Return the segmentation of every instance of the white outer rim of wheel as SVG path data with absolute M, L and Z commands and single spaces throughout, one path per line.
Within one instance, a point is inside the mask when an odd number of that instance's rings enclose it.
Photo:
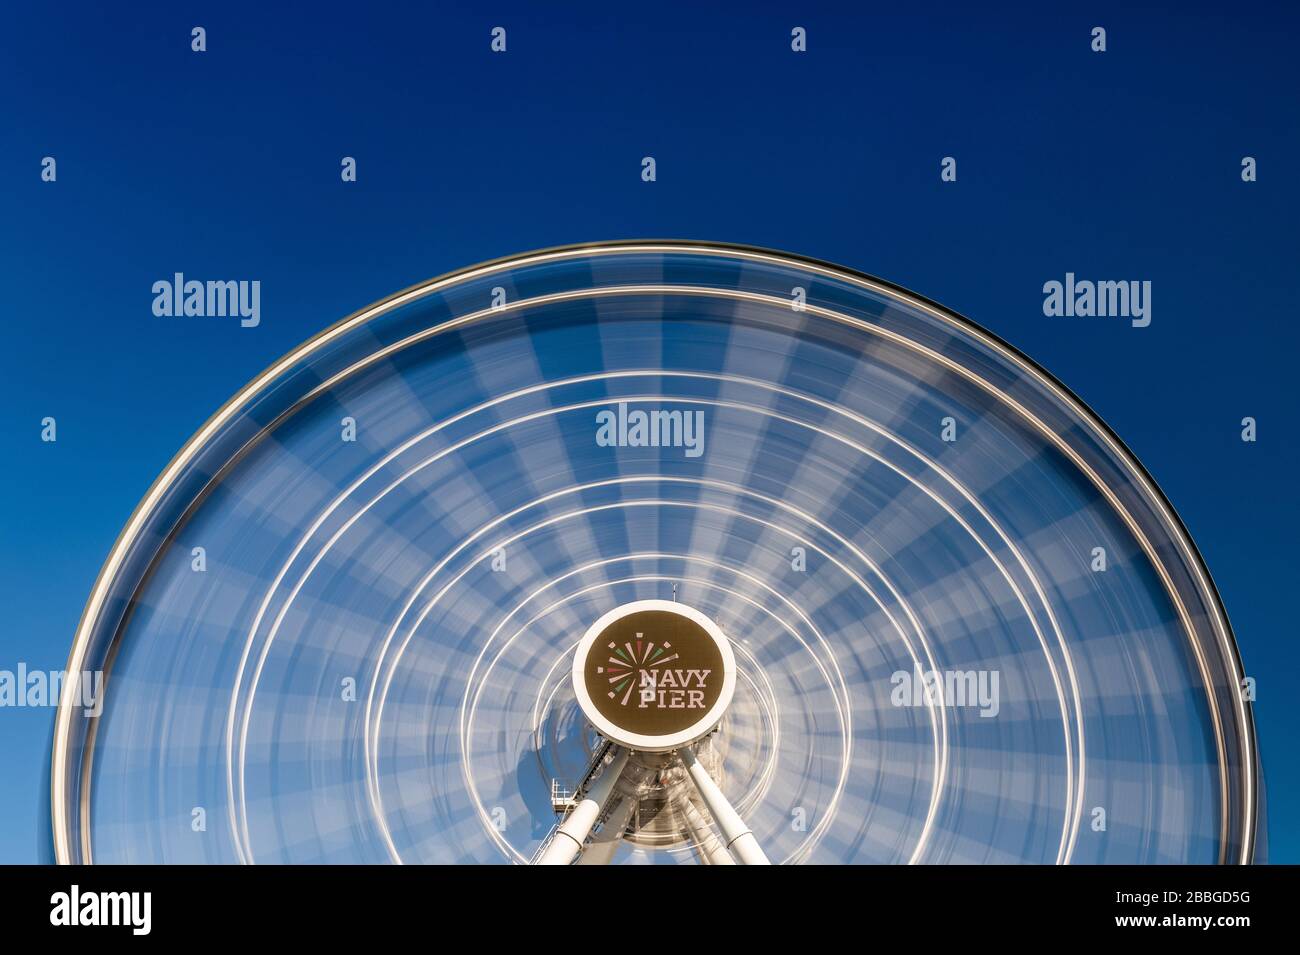
M 348 332 L 381 315 L 454 284 L 517 268 L 585 256 L 648 253 L 702 253 L 800 268 L 891 297 L 971 336 L 1006 360 L 1071 410 L 1121 463 L 1162 520 L 1169 539 L 1187 562 L 1198 591 L 1207 597 L 1211 628 L 1226 668 L 1239 686 L 1245 676 L 1225 609 L 1202 558 L 1173 507 L 1140 462 L 1095 412 L 1043 367 L 962 314 L 886 280 L 830 262 L 761 247 L 708 241 L 639 239 L 566 245 L 506 256 L 453 271 L 409 287 L 347 316 L 283 355 L 240 389 L 184 444 L 137 505 L 100 569 L 78 624 L 68 659 L 67 672 L 85 670 L 92 636 L 119 570 L 154 509 L 209 439 L 281 373 Z M 78 792 L 78 805 L 69 812 L 68 787 L 73 720 L 81 704 L 66 683 L 55 716 L 49 776 L 52 841 L 56 864 L 93 863 L 88 840 L 89 815 L 88 792 Z M 1252 863 L 1257 823 L 1256 737 L 1252 714 L 1239 692 L 1232 703 L 1236 711 L 1240 766 L 1229 766 L 1214 696 L 1206 694 L 1216 715 L 1214 729 L 1219 758 L 1220 791 L 1226 798 L 1229 774 L 1238 775 L 1244 795 L 1237 831 L 1230 834 L 1228 806 L 1221 810 L 1221 838 L 1240 837 L 1241 845 L 1235 859 L 1220 849 L 1220 862 Z M 1205 650 L 1197 641 L 1177 593 L 1170 590 L 1202 675 L 1206 675 Z M 1062 440 L 1029 415 L 1046 438 L 1073 458 Z M 431 334 L 468 323 L 478 314 L 451 320 L 426 333 Z M 1157 566 L 1162 566 L 1139 531 L 1139 541 Z M 83 828 L 73 835 L 72 817 L 78 816 Z M 74 854 L 74 840 L 83 852 L 79 861 Z M 858 322 L 826 313 L 852 326 Z M 990 384 L 972 375 L 977 384 L 992 389 Z M 1082 811 L 1081 800 L 1075 808 L 1076 822 Z M 1096 483 L 1096 477 L 1085 467 L 1082 471 Z M 1121 516 L 1126 511 L 1112 500 Z

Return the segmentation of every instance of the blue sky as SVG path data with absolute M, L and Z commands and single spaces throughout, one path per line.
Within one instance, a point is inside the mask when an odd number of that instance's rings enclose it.
M 1270 858 L 1300 862 L 1299 781 L 1292 682 L 1298 669 L 1293 600 L 1297 534 L 1294 358 L 1298 133 L 1294 11 L 1230 16 L 1193 5 L 1071 4 L 879 9 L 759 3 L 720 12 L 697 4 L 438 7 L 371 3 L 342 9 L 177 3 L 48 8 L 9 5 L 0 15 L 0 256 L 9 347 L 0 354 L 2 494 L 0 572 L 9 625 L 0 637 L 0 667 L 59 668 L 96 571 L 140 495 L 194 429 L 257 370 L 328 323 L 403 286 L 483 259 L 560 243 L 634 237 L 676 237 L 752 243 L 817 256 L 889 279 L 958 310 L 1028 353 L 1078 393 L 1134 450 L 1178 509 L 1214 573 L 1260 695 L 1257 710 L 1270 810 Z M 0 714 L 0 861 L 34 861 L 50 711 L 9 709 Z M 262 281 L 262 324 L 155 318 L 150 286 L 175 272 Z M 1044 317 L 1041 285 L 1070 271 L 1082 277 L 1151 280 L 1154 321 L 1143 330 L 1116 320 Z M 39 442 L 40 419 L 58 417 L 58 443 Z M 507 27 L 508 53 L 489 52 L 490 28 Z M 357 157 L 359 181 L 340 182 L 340 157 Z M 808 28 L 808 53 L 789 51 L 793 25 Z M 958 182 L 940 183 L 941 157 L 957 157 Z M 1259 420 L 1257 443 L 1238 440 L 1244 415 Z M 1258 158 L 1258 182 L 1240 181 L 1242 156 Z M 40 182 L 41 157 L 57 158 L 58 182 Z M 208 29 L 208 52 L 190 51 L 192 26 Z M 1089 50 L 1091 28 L 1108 29 L 1106 53 Z M 641 182 L 640 159 L 656 157 L 658 181 Z

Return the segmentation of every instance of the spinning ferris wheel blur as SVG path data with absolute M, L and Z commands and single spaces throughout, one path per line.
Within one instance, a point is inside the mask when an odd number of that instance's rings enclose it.
M 555 249 L 487 263 L 419 285 L 353 315 L 294 350 L 241 390 L 183 448 L 138 507 L 101 572 L 74 641 L 69 671 L 106 671 L 103 715 L 86 720 L 70 694 L 58 712 L 50 778 L 55 852 L 59 862 L 518 862 L 1241 863 L 1255 858 L 1258 769 L 1252 720 L 1233 634 L 1207 571 L 1168 502 L 1122 443 L 1062 385 L 1006 344 L 943 308 L 880 280 L 818 262 L 756 249 L 680 242 L 630 242 Z

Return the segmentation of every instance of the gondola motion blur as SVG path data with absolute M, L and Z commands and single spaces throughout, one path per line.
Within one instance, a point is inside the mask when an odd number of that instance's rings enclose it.
M 1170 504 L 1126 447 L 1077 397 L 1025 356 L 960 316 L 889 283 L 825 263 L 743 246 L 649 241 L 562 247 L 485 263 L 409 288 L 326 329 L 250 381 L 184 445 L 132 515 L 98 577 L 72 645 L 68 672 L 104 671 L 103 713 L 89 719 L 70 692 L 56 714 L 50 790 L 54 859 L 67 863 L 1248 863 L 1256 860 L 1259 769 L 1246 679 L 1226 614 L 1202 560 Z

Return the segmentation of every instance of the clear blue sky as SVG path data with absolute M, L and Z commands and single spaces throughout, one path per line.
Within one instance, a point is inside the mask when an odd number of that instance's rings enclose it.
M 680 237 L 752 243 L 816 256 L 884 277 L 946 304 L 1020 347 L 1069 385 L 1126 440 L 1174 502 L 1213 571 L 1255 679 L 1275 861 L 1300 861 L 1300 788 L 1292 682 L 1299 671 L 1294 601 L 1300 510 L 1294 503 L 1297 210 L 1296 12 L 1257 8 L 1236 17 L 1187 4 L 928 5 L 914 9 L 758 3 L 719 13 L 706 5 L 492 4 L 474 11 L 419 4 L 328 7 L 169 3 L 109 7 L 10 5 L 0 15 L 0 272 L 8 346 L 0 355 L 1 590 L 7 611 L 0 667 L 60 668 L 93 576 L 135 503 L 188 434 L 256 371 L 325 325 L 399 287 L 479 260 L 551 244 L 629 237 Z M 0 861 L 35 860 L 50 710 L 0 710 Z M 262 325 L 249 331 L 230 321 L 156 319 L 149 287 L 172 273 L 262 280 Z M 1042 284 L 1072 271 L 1083 277 L 1152 281 L 1152 326 L 1042 315 Z M 508 53 L 489 52 L 489 29 L 507 27 Z M 357 157 L 359 182 L 340 182 L 340 157 Z M 1098 24 L 1108 29 L 1108 52 L 1092 53 L 1089 33 Z M 58 417 L 58 443 L 39 442 L 43 416 Z M 790 28 L 807 27 L 809 52 L 790 52 Z M 1258 418 L 1259 442 L 1239 441 L 1239 420 Z M 957 157 L 958 182 L 940 183 L 941 157 Z M 192 26 L 207 27 L 208 53 L 190 52 Z M 1240 160 L 1258 158 L 1259 182 L 1241 182 Z M 57 158 L 57 183 L 40 182 L 41 157 Z M 657 158 L 658 182 L 641 182 L 640 159 Z

